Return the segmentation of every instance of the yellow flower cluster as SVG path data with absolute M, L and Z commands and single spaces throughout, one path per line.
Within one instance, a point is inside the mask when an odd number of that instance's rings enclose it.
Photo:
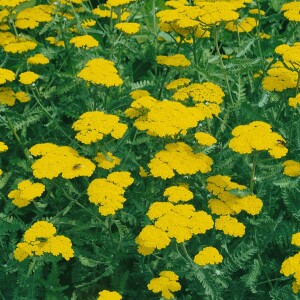
M 2 152 L 6 152 L 8 150 L 8 146 L 3 142 L 0 142 L 0 154 Z M 1 176 L 3 172 L 0 168 L 0 174 Z
M 34 49 L 37 47 L 37 43 L 36 42 L 32 40 L 28 40 L 24 38 L 15 38 L 14 35 L 12 39 L 11 36 L 9 39 L 2 42 L 1 45 L 3 48 L 5 52 L 12 53 L 21 53 L 29 51 Z
M 98 7 L 92 10 L 92 12 L 96 15 L 101 18 L 105 18 L 118 19 L 118 14 L 110 9 L 102 9 Z M 122 8 L 122 12 L 120 16 L 120 20 L 122 21 L 126 21 L 130 15 L 130 14 L 127 10 L 123 9 Z
M 55 7 L 52 5 L 38 5 L 24 9 L 17 14 L 15 24 L 17 28 L 24 29 L 33 29 L 39 26 L 40 23 L 49 22 L 52 20 L 52 15 L 55 11 Z
M 100 292 L 99 293 L 99 298 L 98 296 L 97 300 L 121 300 L 122 298 L 122 296 L 118 293 L 116 291 L 112 291 L 104 290 Z
M 265 77 L 262 82 L 263 89 L 271 92 L 274 91 L 281 92 L 284 90 L 291 88 L 296 88 L 297 84 L 298 74 L 296 71 L 289 70 L 289 69 L 285 67 L 283 63 L 279 61 L 277 61 L 277 62 L 273 64 L 269 70 L 267 72 L 268 76 Z
M 173 291 L 174 292 L 178 291 L 182 288 L 181 287 L 180 283 L 178 282 L 179 278 L 177 274 L 172 271 L 161 271 L 158 278 L 153 278 L 147 286 L 149 290 L 153 291 L 155 293 L 162 293 L 162 297 L 166 299 L 173 299 L 174 297 Z
M 106 6 L 111 7 L 117 7 L 129 4 L 136 1 L 137 0 L 107 0 L 106 5 Z
M 98 167 L 109 170 L 120 164 L 121 160 L 110 152 L 104 153 L 98 152 L 96 157 L 93 159 L 98 163 Z
M 283 174 L 284 174 L 291 177 L 295 177 L 300 176 L 300 163 L 297 162 L 293 160 L 288 160 L 283 163 L 282 164 L 283 168 L 284 166 L 284 170 Z
M 180 103 L 166 100 L 160 101 L 150 96 L 143 96 L 132 102 L 130 107 L 125 112 L 126 116 L 133 118 L 137 118 L 134 123 L 134 126 L 138 129 L 143 131 L 146 130 L 148 135 L 154 136 L 165 137 L 169 136 L 173 137 L 178 134 L 186 134 L 188 129 L 197 127 L 199 121 L 202 121 L 205 117 L 198 107 L 188 107 Z
M 27 71 L 25 72 L 19 74 L 20 79 L 19 77 L 19 82 L 20 82 L 25 85 L 28 85 L 34 83 L 39 77 L 39 75 L 34 72 L 30 71 Z
M 300 3 L 296 1 L 292 2 L 291 2 L 283 4 L 281 10 L 286 18 L 291 21 L 300 22 Z
M 295 280 L 292 285 L 292 290 L 293 288 L 294 293 L 298 293 L 300 289 L 300 252 L 297 252 L 296 254 L 284 260 L 281 266 L 281 268 L 280 273 L 287 277 L 292 275 L 293 276 Z M 292 239 L 291 244 L 300 247 L 300 232 L 299 232 L 292 235 Z
M 234 128 L 232 132 L 233 137 L 229 143 L 229 147 L 234 151 L 243 154 L 249 154 L 256 150 L 258 151 L 267 150 L 272 157 L 277 158 L 281 158 L 287 154 L 288 150 L 283 144 L 285 141 L 281 135 L 277 133 L 272 131 L 271 125 L 267 123 L 260 121 L 255 121 L 245 125 L 240 125 Z
M 54 45 L 58 47 L 65 47 L 65 44 L 63 40 L 60 40 L 54 37 L 48 37 L 44 39 L 49 42 L 52 45 Z
M 192 197 L 194 196 L 192 192 L 185 186 L 173 186 L 166 188 L 163 195 L 167 197 L 168 197 L 168 201 L 175 203 L 179 202 L 180 201 L 187 202 L 185 201 L 189 201 L 194 198 Z
M 10 88 L 0 88 L 0 102 L 1 104 L 5 104 L 9 106 L 13 106 L 14 105 L 16 100 L 18 100 L 23 103 L 30 101 L 30 99 L 29 95 L 22 91 L 16 92 L 15 92 Z
M 211 165 L 213 164 L 213 160 L 208 156 L 202 153 L 194 154 L 192 148 L 186 144 L 182 142 L 175 143 L 171 143 L 166 145 L 164 150 L 158 152 L 148 165 L 150 169 L 151 174 L 155 177 L 161 177 L 162 179 L 171 178 L 175 176 L 175 170 L 178 174 L 185 175 L 190 175 L 194 174 L 198 172 L 205 173 L 211 171 Z
M 95 166 L 90 160 L 83 157 L 79 156 L 78 152 L 72 148 L 67 146 L 60 146 L 50 143 L 44 143 L 40 144 L 37 144 L 29 149 L 30 153 L 34 156 L 43 156 L 32 164 L 33 174 L 36 178 L 45 178 L 52 179 L 59 176 L 61 174 L 62 177 L 66 179 L 71 179 L 80 176 L 91 176 L 95 170 Z
M 215 247 L 214 247 L 208 246 L 210 247 L 204 247 L 194 258 L 195 263 L 201 266 L 209 265 L 213 265 L 221 263 L 223 261 L 223 257 Z
M 49 59 L 42 54 L 37 54 L 33 56 L 28 58 L 27 61 L 28 65 L 29 64 L 37 65 L 40 64 L 42 65 L 47 64 L 49 63 Z
M 294 107 L 292 108 L 297 108 L 297 106 L 300 106 L 300 93 L 299 93 L 295 96 L 297 97 L 292 98 L 294 97 L 289 98 L 289 106 Z
M 94 84 L 99 84 L 103 85 L 107 87 L 118 86 L 122 84 L 123 82 L 121 78 L 119 77 L 117 69 L 115 67 L 113 62 L 105 59 L 100 58 L 97 58 L 90 60 L 85 66 L 77 75 L 78 77 L 83 79 Z
M 245 233 L 245 228 L 244 224 L 240 222 L 235 218 L 228 215 L 223 215 L 225 216 L 220 216 L 219 218 L 215 220 L 215 228 L 222 231 L 226 234 L 234 237 L 238 237 L 236 236 L 242 237 Z
M 104 136 L 110 134 L 113 138 L 118 139 L 122 138 L 128 128 L 126 124 L 119 123 L 119 117 L 114 115 L 106 114 L 100 111 L 95 111 L 91 112 L 87 112 L 81 115 L 79 119 L 71 126 L 76 131 L 80 131 L 76 135 L 76 139 L 80 141 L 85 144 L 91 144 L 92 142 L 96 142 L 102 140 Z
M 167 90 L 178 89 L 176 88 L 184 86 L 190 83 L 190 79 L 186 78 L 181 78 L 174 80 L 167 84 L 166 87 Z
M 264 16 L 266 14 L 265 11 L 264 11 L 261 9 L 250 9 L 249 12 L 250 14 L 255 15 L 259 15 Z
M 13 199 L 12 203 L 18 207 L 22 208 L 28 205 L 36 198 L 41 196 L 45 189 L 44 185 L 40 183 L 33 183 L 29 180 L 22 180 L 18 185 L 18 189 L 16 190 L 11 191 L 8 195 L 9 198 Z
M 21 262 L 28 257 L 35 256 L 33 255 L 40 256 L 47 253 L 52 254 L 55 256 L 61 255 L 64 259 L 68 260 L 74 256 L 74 252 L 72 248 L 72 243 L 70 239 L 62 235 L 56 235 L 56 229 L 52 224 L 45 221 L 38 221 L 31 226 L 24 234 L 24 242 L 18 243 L 16 248 L 14 252 L 15 259 Z
M 186 204 L 180 204 L 174 205 L 169 202 L 155 202 L 150 207 L 147 214 L 150 219 L 154 221 L 154 225 L 148 225 L 144 227 L 136 239 L 136 243 L 138 244 L 138 252 L 143 255 L 147 255 L 153 253 L 155 249 L 162 249 L 168 246 L 172 238 L 175 238 L 177 243 L 180 243 L 191 239 L 193 235 L 201 234 L 205 234 L 207 230 L 212 229 L 214 223 L 211 216 L 204 211 L 195 211 L 194 205 Z
M 89 201 L 99 206 L 99 213 L 104 216 L 110 215 L 114 215 L 118 209 L 123 208 L 123 204 L 126 200 L 124 196 L 125 188 L 129 186 L 133 183 L 134 179 L 131 177 L 129 172 L 114 172 L 109 174 L 106 179 L 102 178 L 93 180 L 89 185 L 87 192 L 89 196 Z
M 298 42 L 291 46 L 286 44 L 284 44 L 279 46 L 275 48 L 275 51 L 276 53 L 281 55 L 285 64 L 286 65 L 291 69 L 300 72 L 300 55 L 299 57 L 300 49 L 300 42 Z
M 70 44 L 74 44 L 75 47 L 79 48 L 88 49 L 96 47 L 99 45 L 98 41 L 93 37 L 90 35 L 85 35 L 81 36 L 74 37 L 70 40 Z
M 187 67 L 191 65 L 191 62 L 182 54 L 174 54 L 176 55 L 172 55 L 166 56 L 160 55 L 156 57 L 156 60 L 158 64 L 165 65 L 171 67 Z
M 207 133 L 202 132 L 198 132 L 194 134 L 197 141 L 200 145 L 209 146 L 210 146 L 216 143 L 217 141 L 213 136 Z
M 218 215 L 239 214 L 242 210 L 252 215 L 256 215 L 259 214 L 262 208 L 263 204 L 262 200 L 256 197 L 255 195 L 239 196 L 232 194 L 231 191 L 238 190 L 242 191 L 247 189 L 247 187 L 243 185 L 240 185 L 231 181 L 231 178 L 228 176 L 217 175 L 215 176 L 211 176 L 207 178 L 207 184 L 206 189 L 218 198 L 209 200 L 208 205 L 212 212 L 213 213 Z
M 1 6 L 6 7 L 13 8 L 26 1 L 29 1 L 27 0 L 11 0 L 13 1 L 9 0 L 0 0 L 0 6 L 3 7 Z
M 136 100 L 144 96 L 150 96 L 150 93 L 146 90 L 135 90 L 131 92 L 130 95 L 132 99 Z
M 140 24 L 136 23 L 133 23 L 126 22 L 122 23 L 119 23 L 115 25 L 115 28 L 125 33 L 130 35 L 134 34 L 138 32 L 140 28 Z
M 12 71 L 8 69 L 0 68 L 0 84 L 3 84 L 9 81 L 13 81 L 15 78 L 15 73 Z
M 233 21 L 227 23 L 225 27 L 228 30 L 234 32 L 240 32 L 238 33 L 245 32 L 249 32 L 253 30 L 257 25 L 258 27 L 258 21 L 255 20 L 257 19 L 250 17 L 245 17 L 247 18 L 237 20 L 233 22 Z

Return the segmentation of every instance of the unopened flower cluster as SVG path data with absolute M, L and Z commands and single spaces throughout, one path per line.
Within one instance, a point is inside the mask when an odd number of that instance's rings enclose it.
M 74 256 L 74 252 L 72 248 L 72 243 L 70 239 L 62 235 L 56 235 L 56 228 L 51 223 L 44 221 L 38 221 L 31 226 L 24 234 L 23 242 L 18 243 L 16 248 L 14 252 L 14 257 L 20 262 L 24 260 L 28 257 L 35 256 L 40 256 L 48 253 L 55 256 L 62 255 L 63 259 L 69 260 Z

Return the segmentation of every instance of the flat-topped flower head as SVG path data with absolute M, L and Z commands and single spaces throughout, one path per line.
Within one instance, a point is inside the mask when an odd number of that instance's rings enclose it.
M 167 197 L 168 197 L 168 201 L 175 203 L 180 202 L 178 201 L 186 202 L 191 200 L 194 196 L 192 192 L 187 188 L 189 187 L 181 186 L 173 186 L 166 188 L 163 195 Z
M 223 257 L 215 247 L 214 247 L 208 246 L 210 247 L 205 247 L 200 251 L 198 253 L 194 258 L 195 263 L 201 266 L 210 265 L 214 265 L 219 264 L 223 261 Z
M 28 85 L 34 83 L 39 77 L 39 75 L 34 72 L 30 71 L 27 71 L 25 72 L 19 74 L 20 79 L 19 77 L 19 82 L 20 82 L 25 85 Z
M 100 167 L 108 170 L 113 168 L 121 163 L 121 161 L 118 157 L 114 156 L 111 152 L 104 153 L 98 152 L 96 157 L 93 159 L 98 163 L 98 167 Z
M 288 160 L 281 164 L 284 168 L 283 174 L 285 174 L 287 176 L 293 177 L 297 177 L 300 176 L 300 163 L 296 161 L 292 160 Z
M 289 98 L 289 103 L 288 101 L 289 106 L 290 106 L 296 109 L 299 105 L 300 107 L 300 93 L 299 93 L 295 96 L 297 97 L 292 98 L 294 97 Z
M 149 290 L 153 291 L 155 293 L 162 293 L 162 297 L 166 299 L 173 299 L 174 297 L 173 291 L 174 292 L 178 291 L 182 288 L 181 287 L 180 283 L 178 282 L 179 278 L 177 274 L 172 271 L 161 271 L 158 278 L 153 278 L 147 286 Z
M 171 178 L 175 176 L 175 172 L 182 175 L 192 175 L 198 172 L 205 173 L 211 171 L 211 165 L 213 164 L 213 160 L 210 157 L 203 153 L 194 154 L 192 148 L 186 144 L 182 142 L 166 144 L 166 150 L 159 151 L 148 165 L 150 169 L 152 176 L 156 177 L 160 177 L 163 179 Z
M 234 151 L 243 154 L 249 154 L 255 151 L 268 151 L 271 156 L 275 158 L 281 158 L 287 154 L 288 150 L 284 145 L 285 141 L 281 135 L 277 133 L 272 131 L 271 125 L 267 123 L 259 121 L 255 121 L 245 125 L 240 125 L 234 128 L 232 132 L 233 137 L 229 143 L 229 147 Z
M 118 86 L 122 84 L 123 82 L 121 78 L 119 77 L 117 69 L 115 67 L 113 62 L 102 58 L 97 58 L 90 60 L 85 66 L 77 75 L 80 78 L 84 79 L 84 80 L 92 83 L 95 84 L 103 85 L 107 87 Z
M 119 292 L 113 291 L 104 290 L 99 292 L 99 298 L 98 296 L 97 300 L 122 300 L 122 296 L 118 293 Z
M 281 10 L 286 18 L 291 21 L 300 22 L 300 4 L 298 1 L 294 1 L 292 2 L 291 2 L 283 4 Z
M 136 0 L 107 0 L 105 5 L 109 7 L 116 7 L 123 6 L 129 4 L 133 2 L 136 2 Z
M 12 71 L 8 69 L 0 68 L 0 84 L 3 84 L 9 81 L 13 81 L 15 78 L 15 73 Z
M 85 144 L 90 144 L 102 140 L 105 136 L 110 134 L 113 138 L 118 139 L 122 138 L 128 128 L 126 124 L 119 123 L 119 117 L 114 115 L 108 114 L 103 113 L 105 112 L 98 111 L 88 112 L 81 115 L 79 118 L 72 126 L 73 130 L 78 131 L 75 138 Z
M 12 106 L 14 105 L 16 100 L 17 100 L 23 103 L 30 101 L 30 96 L 24 92 L 23 91 L 15 92 L 10 88 L 0 88 L 0 103 L 3 104 L 10 106 Z
M 74 255 L 74 251 L 72 248 L 72 243 L 70 239 L 62 235 L 56 235 L 56 228 L 51 223 L 44 221 L 38 221 L 33 224 L 24 234 L 24 241 L 17 244 L 14 254 L 15 259 L 21 262 L 28 257 L 37 256 L 41 256 L 47 253 L 51 254 L 55 256 L 62 255 L 63 259 L 70 260 Z
M 220 216 L 219 218 L 215 220 L 215 228 L 222 231 L 227 235 L 229 235 L 235 237 L 242 237 L 245 233 L 245 225 L 237 220 L 235 217 L 232 217 L 228 215 L 223 215 L 225 216 Z
M 275 48 L 275 51 L 276 53 L 281 55 L 284 62 L 289 68 L 293 70 L 300 71 L 300 59 L 299 55 L 300 51 L 300 42 L 298 42 L 293 45 L 289 46 L 291 45 L 284 44 L 279 46 Z
M 0 154 L 2 152 L 6 152 L 8 150 L 8 146 L 3 142 L 0 142 Z
M 13 8 L 19 5 L 24 2 L 29 1 L 27 0 L 0 0 L 0 6 L 3 7 Z
M 48 143 L 44 143 L 40 144 L 37 144 L 29 149 L 31 155 L 36 156 L 43 156 L 38 159 L 32 164 L 33 174 L 36 178 L 45 178 L 52 179 L 59 176 L 61 174 L 62 177 L 66 179 L 70 179 L 81 176 L 91 176 L 94 171 L 96 167 L 90 160 L 80 156 L 77 151 L 70 147 L 66 146 L 59 146 L 54 144 Z
M 37 54 L 33 56 L 32 56 L 27 59 L 27 63 L 30 64 L 37 65 L 41 64 L 39 65 L 44 65 L 49 63 L 49 59 L 42 54 Z
M 18 189 L 11 191 L 8 195 L 8 197 L 13 199 L 12 203 L 17 206 L 21 208 L 26 206 L 30 204 L 34 199 L 41 196 L 45 189 L 44 185 L 40 183 L 33 183 L 29 180 L 24 180 L 18 184 Z
M 187 78 L 181 78 L 174 80 L 170 82 L 166 85 L 166 89 L 168 90 L 177 89 L 177 88 L 185 86 L 191 82 L 191 80 Z
M 99 44 L 97 40 L 93 37 L 90 35 L 85 35 L 81 36 L 74 37 L 70 40 L 70 44 L 74 44 L 75 47 L 84 49 L 88 49 L 93 48 L 99 46 Z
M 250 17 L 246 17 L 246 18 L 240 20 L 228 22 L 225 27 L 229 31 L 242 33 L 243 32 L 249 32 L 253 30 L 257 25 L 258 27 L 258 21 L 254 18 Z
M 138 23 L 129 22 L 125 22 L 123 23 L 119 23 L 115 25 L 115 29 L 116 28 L 121 31 L 127 34 L 132 35 L 138 32 L 140 28 L 140 24 Z
M 210 146 L 216 143 L 217 141 L 213 136 L 207 133 L 202 132 L 198 132 L 194 134 L 197 141 L 200 145 L 206 146 Z
M 158 64 L 165 65 L 171 67 L 187 67 L 191 65 L 191 61 L 186 58 L 183 54 L 174 54 L 176 55 L 162 56 L 163 55 L 157 56 L 156 60 Z

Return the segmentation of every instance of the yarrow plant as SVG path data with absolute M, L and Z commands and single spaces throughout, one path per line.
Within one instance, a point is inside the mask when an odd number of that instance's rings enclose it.
M 155 299 L 297 299 L 300 291 L 300 208 L 299 199 L 300 159 L 300 91 L 300 10 L 299 1 L 285 0 L 154 0 L 150 1 L 122 0 L 87 1 L 81 0 L 38 1 L 18 0 L 0 0 L 0 267 L 0 299 L 84 299 L 88 300 Z

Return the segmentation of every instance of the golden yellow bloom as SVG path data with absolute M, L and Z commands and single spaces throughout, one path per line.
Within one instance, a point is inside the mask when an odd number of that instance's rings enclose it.
M 277 62 L 273 64 L 269 70 L 268 69 L 267 74 L 269 75 L 264 78 L 262 83 L 263 89 L 271 92 L 274 91 L 281 92 L 284 90 L 291 88 L 296 88 L 297 85 L 298 73 L 295 71 L 290 70 L 286 68 L 282 62 L 278 61 Z
M 124 23 L 119 23 L 115 25 L 115 29 L 116 28 L 121 31 L 125 33 L 130 35 L 134 34 L 138 32 L 140 28 L 140 24 L 136 23 L 131 23 L 128 22 Z
M 223 257 L 216 248 L 212 247 L 208 246 L 210 247 L 204 247 L 194 258 L 195 263 L 196 263 L 201 266 L 218 264 L 222 262 L 223 261 Z
M 109 7 L 117 7 L 129 4 L 132 2 L 134 2 L 137 0 L 107 0 L 106 5 Z
M 228 215 L 224 216 L 221 216 L 217 219 L 215 221 L 215 228 L 224 232 L 225 234 L 236 237 L 238 236 L 242 237 L 245 233 L 245 228 L 244 224 L 240 222 L 235 218 Z
M 36 178 L 45 178 L 52 179 L 59 176 L 61 174 L 62 177 L 66 179 L 70 179 L 81 176 L 91 176 L 95 169 L 95 166 L 90 160 L 83 157 L 79 156 L 78 152 L 72 148 L 67 146 L 58 146 L 54 144 L 48 143 L 43 143 L 41 144 L 37 144 L 29 149 L 31 155 L 36 156 L 43 156 L 32 164 L 33 174 Z
M 162 293 L 162 297 L 166 299 L 172 299 L 174 298 L 174 294 L 172 292 L 180 291 L 181 287 L 180 283 L 177 282 L 179 278 L 174 272 L 170 271 L 161 271 L 158 278 L 153 278 L 147 286 L 149 290 L 153 291 L 155 293 Z
M 27 61 L 29 64 L 33 64 L 37 65 L 38 64 L 43 64 L 41 65 L 47 64 L 49 63 L 49 59 L 42 54 L 37 54 L 33 56 L 28 58 Z
M 254 121 L 249 124 L 245 125 L 241 125 L 234 128 L 232 132 L 233 137 L 229 143 L 229 147 L 234 151 L 243 154 L 249 154 L 256 150 L 258 151 L 267 150 L 272 157 L 277 158 L 281 158 L 287 154 L 288 150 L 281 142 L 285 143 L 285 141 L 281 135 L 277 133 L 272 131 L 271 125 L 267 123 L 259 121 Z
M 41 196 L 45 189 L 44 185 L 40 183 L 33 183 L 29 180 L 24 180 L 18 184 L 18 189 L 16 190 L 11 191 L 8 195 L 8 197 L 13 199 L 12 203 L 17 206 L 21 208 L 26 206 L 30 204 L 34 199 Z
M 293 97 L 289 98 L 289 106 L 293 107 L 294 108 L 298 108 L 296 107 L 300 105 L 300 93 L 299 93 L 295 96 L 297 97 L 291 98 Z
M 180 78 L 175 80 L 174 80 L 167 84 L 166 87 L 167 90 L 177 89 L 179 87 L 185 86 L 190 83 L 190 79 L 186 78 Z
M 300 232 L 298 232 L 292 235 L 292 239 L 291 244 L 295 245 L 300 247 Z
M 198 172 L 205 173 L 211 171 L 211 165 L 213 164 L 213 160 L 208 156 L 202 153 L 194 154 L 192 148 L 186 144 L 182 142 L 172 143 L 165 146 L 166 150 L 159 151 L 148 165 L 150 169 L 151 174 L 155 177 L 161 177 L 162 179 L 171 178 L 175 176 L 175 170 L 178 174 L 185 175 L 192 175 Z
M 92 10 L 93 13 L 101 18 L 105 18 L 118 19 L 118 16 L 115 11 L 113 11 L 109 9 L 102 9 L 98 7 Z M 123 11 L 120 17 L 121 22 L 122 21 L 126 21 L 130 15 L 130 12 L 125 10 L 121 10 Z
M 39 77 L 39 75 L 35 73 L 30 71 L 25 71 L 27 72 L 20 73 L 19 76 L 20 76 L 19 81 L 20 82 L 23 84 L 28 85 L 34 83 Z
M 260 9 L 250 9 L 249 12 L 250 14 L 255 15 L 263 15 L 261 16 L 265 15 L 265 11 L 264 11 Z
M 16 248 L 14 254 L 15 259 L 21 262 L 29 256 L 40 256 L 46 253 L 52 254 L 55 256 L 62 255 L 63 259 L 69 260 L 74 256 L 74 252 L 72 248 L 72 243 L 70 239 L 62 235 L 56 235 L 56 229 L 52 224 L 45 221 L 38 221 L 31 226 L 24 234 L 24 242 L 18 243 Z
M 8 150 L 8 146 L 3 142 L 0 142 L 0 154 L 2 152 L 6 152 Z
M 133 183 L 134 179 L 131 177 L 129 172 L 113 172 L 108 175 L 106 179 L 105 178 L 97 179 L 93 180 L 89 185 L 87 192 L 89 196 L 89 201 L 99 206 L 99 213 L 104 216 L 110 215 L 114 215 L 118 209 L 123 208 L 123 204 L 126 200 L 124 196 L 125 188 L 129 186 Z
M 100 292 L 99 293 L 99 298 L 98 296 L 97 300 L 121 300 L 122 298 L 122 297 L 118 292 L 112 291 L 104 290 Z
M 292 289 L 294 293 L 298 293 L 300 289 L 300 284 L 299 286 L 295 280 L 292 285 Z
M 110 152 L 108 152 L 105 154 L 98 152 L 96 157 L 94 159 L 97 163 L 98 161 L 98 167 L 109 170 L 120 164 L 121 160 Z
M 8 69 L 0 68 L 0 84 L 3 84 L 9 81 L 13 81 L 15 78 L 15 73 L 12 71 Z
M 37 43 L 35 41 L 29 40 L 22 38 L 16 39 L 18 38 L 13 38 L 4 44 L 3 48 L 5 52 L 14 53 L 21 53 L 29 51 L 34 49 L 37 47 Z
M 285 64 L 291 69 L 293 70 L 300 71 L 300 60 L 299 56 L 300 48 L 300 42 L 298 42 L 293 45 L 289 46 L 291 45 L 284 44 L 279 46 L 275 48 L 275 52 L 281 55 L 283 59 Z
M 283 261 L 282 265 L 281 266 L 280 273 L 287 277 L 291 275 L 293 275 L 295 279 L 296 284 L 299 285 L 300 285 L 300 251 L 293 256 L 289 257 Z
M 144 96 L 150 96 L 150 93 L 146 90 L 135 90 L 131 92 L 130 95 L 132 99 L 136 100 Z
M 88 28 L 93 26 L 96 25 L 96 21 L 91 19 L 87 19 L 83 21 L 81 25 L 83 28 Z
M 175 203 L 182 201 L 184 202 L 189 201 L 192 199 L 193 199 L 193 194 L 187 187 L 181 186 L 172 186 L 170 187 L 165 189 L 165 190 L 163 195 L 167 197 L 168 197 L 168 201 Z
M 300 163 L 293 160 L 288 160 L 281 164 L 284 168 L 284 170 L 283 174 L 284 174 L 291 177 L 295 177 L 300 176 Z
M 114 63 L 108 60 L 106 60 L 101 58 L 97 58 L 89 61 L 85 66 L 78 74 L 77 76 L 89 82 L 96 84 L 100 84 L 106 86 L 106 87 L 117 86 L 121 85 L 123 82 L 121 78 L 119 77 L 117 69 L 114 67 Z
M 281 10 L 286 18 L 291 21 L 300 22 L 300 3 L 296 1 L 292 2 L 291 2 L 283 4 Z
M 13 8 L 24 2 L 29 1 L 27 0 L 11 0 L 13 1 L 9 0 L 0 0 L 0 6 L 3 7 L 1 6 L 6 7 Z
M 141 165 L 139 168 L 139 175 L 142 177 L 148 177 L 149 175 L 146 171 Z
M 191 65 L 191 62 L 182 54 L 174 54 L 176 55 L 162 56 L 157 56 L 156 59 L 157 63 L 171 67 L 187 67 Z
M 194 134 L 197 141 L 200 145 L 210 146 L 216 143 L 217 141 L 213 136 L 207 133 L 202 132 L 198 132 Z
M 9 106 L 13 106 L 15 103 L 16 99 L 23 103 L 26 102 L 30 101 L 30 99 L 29 95 L 22 91 L 16 92 L 16 93 L 10 88 L 0 88 L 0 102 L 1 104 L 5 104 Z
M 84 35 L 82 36 L 78 36 L 71 39 L 70 42 L 72 45 L 73 43 L 75 47 L 79 48 L 88 49 L 96 47 L 99 45 L 98 41 L 93 37 L 90 35 Z
M 54 45 L 60 47 L 65 47 L 65 45 L 64 41 L 60 40 L 56 39 L 58 38 L 52 37 L 48 37 L 44 39 L 47 41 L 52 45 Z
M 245 32 L 249 32 L 253 30 L 258 24 L 258 22 L 255 18 L 249 17 L 247 17 L 243 19 L 230 22 L 227 23 L 225 27 L 228 30 L 234 32 L 240 32 L 238 33 Z
M 75 138 L 85 144 L 90 144 L 102 140 L 104 136 L 110 134 L 113 138 L 118 139 L 122 138 L 126 131 L 128 127 L 124 124 L 119 122 L 119 117 L 114 115 L 106 114 L 100 111 L 96 111 L 92 112 L 87 112 L 81 115 L 77 121 L 71 127 L 76 131 L 78 131 Z

